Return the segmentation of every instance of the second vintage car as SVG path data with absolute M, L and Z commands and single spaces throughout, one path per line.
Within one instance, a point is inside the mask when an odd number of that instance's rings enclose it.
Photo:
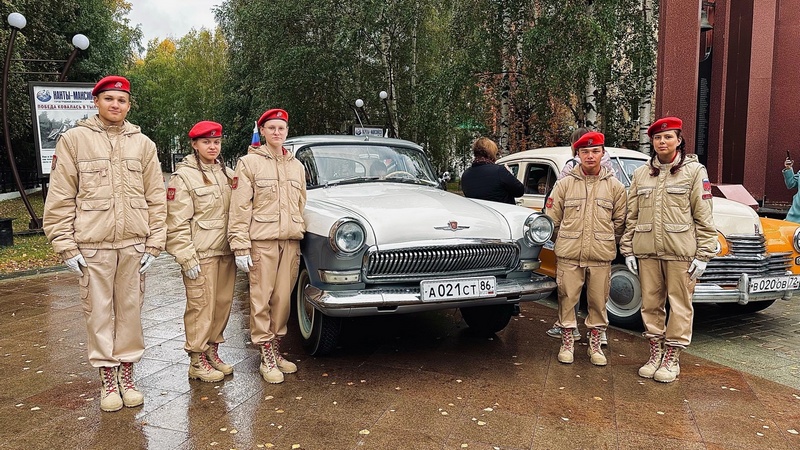
M 408 313 L 447 308 L 459 308 L 466 325 L 485 333 L 495 333 L 507 325 L 519 302 L 544 298 L 557 287 L 550 277 L 533 273 L 539 266 L 539 254 L 543 244 L 552 237 L 552 221 L 545 215 L 519 206 L 468 199 L 441 189 L 440 183 L 421 147 L 406 140 L 355 136 L 308 136 L 291 138 L 283 145 L 306 167 L 307 201 L 303 218 L 307 231 L 301 244 L 302 260 L 295 295 L 296 309 L 304 346 L 309 354 L 324 354 L 335 348 L 343 317 Z
M 693 303 L 718 303 L 729 309 L 741 312 L 756 312 L 769 306 L 778 299 L 788 299 L 800 294 L 800 229 L 796 223 L 759 217 L 755 210 L 748 206 L 725 198 L 713 197 L 713 215 L 718 234 L 718 254 L 708 264 L 706 271 L 699 279 L 694 292 Z M 525 186 L 525 193 L 519 203 L 536 211 L 541 211 L 558 174 L 572 156 L 570 147 L 553 147 L 523 151 L 502 158 L 497 162 L 508 168 Z M 618 257 L 612 264 L 610 293 L 607 305 L 609 321 L 614 325 L 626 327 L 641 327 L 641 290 L 638 278 L 628 270 L 622 257 Z M 635 169 L 648 161 L 648 156 L 638 151 L 608 147 L 616 177 L 627 187 Z M 539 272 L 555 278 L 555 257 L 551 241 L 542 252 Z

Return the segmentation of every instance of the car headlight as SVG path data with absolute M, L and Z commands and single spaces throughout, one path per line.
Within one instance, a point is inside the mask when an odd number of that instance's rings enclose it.
M 800 253 L 800 227 L 797 227 L 795 231 L 793 236 L 792 243 L 795 251 L 799 253 Z
M 351 255 L 359 251 L 365 243 L 365 231 L 362 225 L 356 219 L 350 218 L 344 218 L 337 221 L 332 227 L 329 234 L 329 243 L 334 252 L 346 255 Z
M 523 232 L 525 243 L 530 246 L 542 245 L 551 238 L 554 228 L 552 220 L 548 216 L 539 214 L 531 214 L 526 220 L 523 228 Z

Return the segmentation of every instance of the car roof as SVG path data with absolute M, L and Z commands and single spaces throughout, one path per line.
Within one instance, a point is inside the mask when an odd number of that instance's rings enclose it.
M 496 162 L 499 164 L 511 163 L 534 158 L 544 158 L 554 160 L 560 167 L 573 157 L 571 147 L 567 146 L 561 146 L 559 147 L 545 147 L 523 151 L 502 157 Z M 649 159 L 649 156 L 639 151 L 620 148 L 606 147 L 606 151 L 613 157 L 627 158 L 645 160 Z
M 283 145 L 304 145 L 324 143 L 343 144 L 366 144 L 364 143 L 383 145 L 397 145 L 422 149 L 421 146 L 413 142 L 401 139 L 366 136 L 342 135 L 308 135 L 304 136 L 299 136 L 288 138 Z

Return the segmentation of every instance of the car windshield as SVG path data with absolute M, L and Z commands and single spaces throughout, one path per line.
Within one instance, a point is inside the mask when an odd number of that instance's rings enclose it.
M 627 187 L 630 186 L 634 171 L 639 167 L 645 164 L 648 160 L 644 159 L 624 158 L 613 156 L 612 155 L 611 160 L 615 172 L 615 176 Z
M 428 161 L 422 151 L 413 148 L 378 145 L 370 143 L 358 143 L 354 144 L 322 144 L 303 147 L 296 152 L 296 158 L 305 165 L 307 184 L 309 188 L 339 184 L 371 182 L 400 182 L 422 184 L 434 186 L 439 185 Z

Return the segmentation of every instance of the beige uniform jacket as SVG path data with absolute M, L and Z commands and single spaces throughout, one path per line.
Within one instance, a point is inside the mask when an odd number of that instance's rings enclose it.
M 682 167 L 673 175 L 669 173 L 672 164 L 662 164 L 654 157 L 653 164 L 661 170 L 657 177 L 651 176 L 649 163 L 635 170 L 629 191 L 628 210 L 625 233 L 620 243 L 620 250 L 623 255 L 666 260 L 690 261 L 696 259 L 707 262 L 716 255 L 717 235 L 713 220 L 713 208 L 711 188 L 705 167 L 698 162 L 696 154 L 688 154 Z
M 226 172 L 232 179 L 233 171 L 218 164 L 201 164 L 194 155 L 188 155 L 178 165 L 169 182 L 167 193 L 167 233 L 166 250 L 175 257 L 176 261 L 184 271 L 198 265 L 201 259 L 214 256 L 227 255 L 232 253 L 227 240 L 227 228 L 231 191 Z M 207 185 L 203 177 L 203 172 L 211 183 Z
M 239 159 L 235 171 L 229 216 L 228 231 L 228 238 L 231 248 L 237 256 L 250 254 L 251 241 L 272 240 L 301 240 L 305 231 L 303 212 L 306 201 L 306 184 L 304 166 L 290 153 L 276 156 L 272 154 L 266 145 L 258 147 L 249 147 L 249 153 Z
M 55 251 L 65 260 L 79 254 L 78 248 L 105 249 L 117 249 L 144 242 L 147 253 L 157 256 L 164 248 L 166 237 L 166 200 L 164 182 L 155 144 L 141 132 L 139 127 L 125 121 L 122 126 L 106 126 L 97 115 L 89 119 L 78 122 L 77 126 L 65 132 L 57 142 L 43 218 L 43 228 Z
M 565 177 L 557 182 L 546 204 L 546 214 L 553 219 L 555 242 L 554 252 L 559 259 L 583 267 L 609 264 L 617 255 L 617 245 L 624 231 L 627 199 L 624 185 L 607 168 L 602 167 L 599 176 L 585 176 L 580 166 L 576 166 Z

